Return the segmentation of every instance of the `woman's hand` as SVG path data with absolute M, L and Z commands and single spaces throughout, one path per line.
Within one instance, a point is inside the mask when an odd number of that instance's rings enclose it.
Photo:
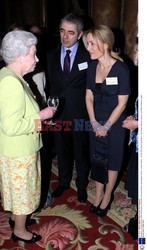
M 128 117 L 127 116 L 126 120 L 123 121 L 122 127 L 130 130 L 134 130 L 138 128 L 138 121 L 131 117 L 134 117 L 132 116 Z
M 96 121 L 94 121 L 92 122 L 91 123 L 93 129 L 93 133 L 94 132 L 96 136 L 101 137 L 101 136 L 104 137 L 107 135 L 107 131 L 109 130 L 105 129 L 107 128 L 101 125 L 99 125 L 101 124 Z
M 52 118 L 55 113 L 57 109 L 58 108 L 52 107 L 46 107 L 46 108 L 42 110 L 39 112 L 39 117 L 40 115 L 41 120 L 45 120 L 51 118 Z
M 99 137 L 103 137 L 107 136 L 107 133 L 108 131 L 105 126 L 101 126 L 96 130 L 95 135 Z
M 131 120 L 134 120 L 134 118 L 131 114 L 131 116 L 129 116 L 126 118 L 127 119 L 123 121 Z
M 92 129 L 93 127 L 93 132 L 94 132 L 96 136 L 100 137 L 104 137 L 108 135 L 107 132 L 108 134 L 108 132 L 111 127 L 110 125 L 111 123 L 112 122 L 108 121 L 103 125 L 102 125 L 95 120 L 95 121 L 92 122 L 91 120 Z

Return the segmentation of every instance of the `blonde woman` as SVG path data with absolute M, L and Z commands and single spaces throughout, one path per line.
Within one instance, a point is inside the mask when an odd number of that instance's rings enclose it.
M 91 178 L 95 180 L 96 186 L 96 196 L 93 204 L 90 209 L 90 211 L 100 216 L 105 216 L 109 210 L 112 199 L 112 193 L 118 176 L 118 172 L 121 168 L 123 158 L 125 134 L 125 130 L 122 127 L 122 122 L 126 116 L 125 111 L 126 106 L 130 92 L 129 71 L 127 65 L 124 64 L 119 56 L 115 53 L 112 50 L 114 42 L 114 35 L 110 28 L 104 25 L 100 25 L 85 32 L 83 38 L 85 45 L 90 54 L 92 61 L 88 68 L 88 74 L 86 96 L 86 104 L 93 131 L 90 135 L 92 148 L 91 149 L 93 156 L 95 152 L 106 151 L 105 153 L 107 162 L 107 170 L 97 164 L 92 165 Z

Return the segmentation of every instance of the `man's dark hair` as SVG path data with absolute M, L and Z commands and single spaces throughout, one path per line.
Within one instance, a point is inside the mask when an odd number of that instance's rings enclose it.
M 82 33 L 80 32 L 84 30 L 83 29 L 84 24 L 82 18 L 72 13 L 70 13 L 68 14 L 62 18 L 60 22 L 60 27 L 63 22 L 68 22 L 76 25 L 78 33 L 78 34 Z

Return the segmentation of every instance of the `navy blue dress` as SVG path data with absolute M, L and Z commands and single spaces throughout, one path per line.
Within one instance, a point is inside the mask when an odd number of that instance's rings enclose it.
M 89 89 L 93 92 L 94 98 L 94 107 L 95 117 L 98 122 L 102 124 L 105 124 L 112 112 L 118 104 L 118 95 L 130 95 L 130 76 L 128 66 L 124 63 L 118 60 L 112 66 L 108 74 L 106 79 L 101 83 L 96 83 L 95 81 L 96 73 L 96 69 L 98 62 L 97 60 L 91 62 L 88 68 L 87 85 L 87 89 Z M 125 110 L 120 116 L 116 123 L 112 125 L 111 129 L 108 132 L 108 169 L 111 170 L 119 171 L 121 168 L 123 157 L 124 150 L 125 130 L 122 126 L 122 122 L 126 117 Z

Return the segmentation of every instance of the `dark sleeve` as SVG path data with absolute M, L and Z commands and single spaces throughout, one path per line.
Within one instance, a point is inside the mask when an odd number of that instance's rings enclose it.
M 127 95 L 131 94 L 130 83 L 130 74 L 128 66 L 124 63 L 120 62 L 119 69 L 119 77 L 118 75 L 119 80 L 119 84 L 118 95 Z
M 90 76 L 90 71 L 88 67 L 87 74 L 87 80 L 86 89 L 91 89 L 91 85 Z
M 54 52 L 54 50 L 48 50 L 46 58 L 47 63 L 47 67 L 45 68 L 47 68 L 46 73 L 46 92 L 47 98 L 50 94 L 51 96 L 51 77 L 52 67 L 52 63 Z
M 91 90 L 93 85 L 95 82 L 95 69 L 97 62 L 93 61 L 89 63 L 87 73 L 87 80 L 86 89 L 90 89 Z

